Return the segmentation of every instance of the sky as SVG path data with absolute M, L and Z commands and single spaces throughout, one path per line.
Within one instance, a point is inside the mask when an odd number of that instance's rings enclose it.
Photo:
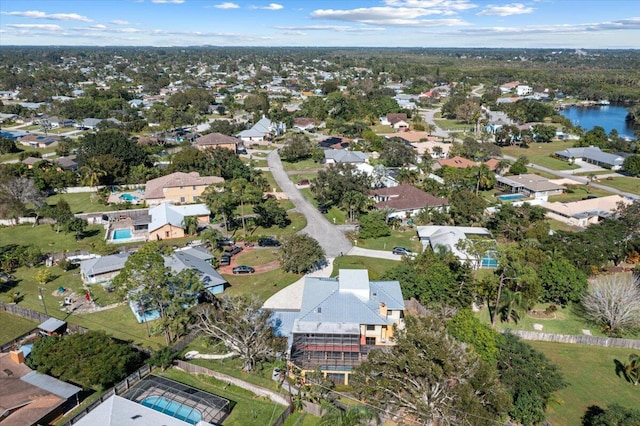
M 397 47 L 573 48 L 640 49 L 640 0 L 532 0 L 528 1 L 470 0 L 315 0 L 159 0 L 1 0 L 0 5 L 0 45 L 192 46 L 197 45 L 232 46 L 330 46 Z

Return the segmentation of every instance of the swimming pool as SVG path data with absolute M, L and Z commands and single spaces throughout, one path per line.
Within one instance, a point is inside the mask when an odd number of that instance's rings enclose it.
M 129 229 L 118 229 L 113 231 L 112 238 L 113 240 L 117 240 L 128 239 L 132 238 L 131 230 Z
M 138 201 L 139 199 L 139 197 L 132 195 L 128 193 L 124 193 L 120 195 L 119 198 L 125 201 Z
M 522 198 L 526 198 L 526 196 L 522 194 L 506 194 L 504 195 L 500 195 L 496 197 L 503 201 L 509 201 L 518 200 Z
M 141 404 L 160 412 L 194 425 L 198 423 L 202 418 L 202 414 L 196 409 L 175 401 L 172 401 L 160 396 L 152 396 L 144 398 L 141 402 Z

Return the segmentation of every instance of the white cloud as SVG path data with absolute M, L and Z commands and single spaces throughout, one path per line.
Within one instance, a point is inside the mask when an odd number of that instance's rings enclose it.
M 470 0 L 385 0 L 385 4 L 391 6 L 408 7 L 439 10 L 443 14 L 452 14 L 461 11 L 472 9 L 478 6 L 468 1 Z
M 48 14 L 41 11 L 32 10 L 30 11 L 23 11 L 1 12 L 1 14 L 28 18 L 35 19 L 42 19 L 64 21 L 70 21 L 91 22 L 92 20 L 84 16 L 74 13 L 60 13 Z
M 61 31 L 64 29 L 60 26 L 55 24 L 7 24 L 6 27 L 18 29 L 31 29 L 35 30 L 54 31 Z
M 184 3 L 185 0 L 151 0 L 152 3 L 163 4 L 171 3 L 172 4 L 180 4 Z
M 437 26 L 459 26 L 468 25 L 468 23 L 458 18 L 442 19 L 417 19 L 425 16 L 444 13 L 441 11 L 424 9 L 420 8 L 371 7 L 373 8 L 361 8 L 349 10 L 342 10 L 324 9 L 316 10 L 311 13 L 311 18 L 356 22 L 368 25 L 407 26 L 419 27 L 424 26 L 430 27 Z
M 293 31 L 321 31 L 344 32 L 365 32 L 384 31 L 384 28 L 376 27 L 378 28 L 370 27 L 353 27 L 349 26 L 329 25 L 312 25 L 308 26 L 279 26 L 273 27 L 280 30 Z
M 109 22 L 114 25 L 130 25 L 130 22 L 125 20 L 113 20 Z
M 263 9 L 268 10 L 278 10 L 283 9 L 284 6 L 276 3 L 271 3 L 267 6 L 261 8 Z
M 232 2 L 225 2 L 223 3 L 214 5 L 213 7 L 219 9 L 237 9 L 241 7 L 237 4 Z
M 507 16 L 524 14 L 528 14 L 533 12 L 535 8 L 527 7 L 521 3 L 511 3 L 513 4 L 501 5 L 489 5 L 482 11 L 478 13 L 478 15 L 491 16 Z
M 598 23 L 570 24 L 546 25 L 534 25 L 514 27 L 489 27 L 468 29 L 463 31 L 464 34 L 473 35 L 502 35 L 509 34 L 513 35 L 524 34 L 563 34 L 576 33 L 583 34 L 589 32 L 618 31 L 621 30 L 640 30 L 640 17 L 633 18 L 615 21 L 606 21 Z

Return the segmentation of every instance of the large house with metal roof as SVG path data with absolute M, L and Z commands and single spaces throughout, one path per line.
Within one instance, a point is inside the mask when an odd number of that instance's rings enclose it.
M 325 158 L 324 161 L 326 164 L 347 163 L 355 164 L 360 163 L 366 163 L 368 160 L 367 156 L 361 151 L 351 151 L 344 149 L 332 149 L 324 151 Z
M 326 377 L 335 382 L 347 384 L 354 369 L 367 359 L 368 353 L 372 350 L 393 345 L 394 326 L 404 328 L 404 303 L 399 281 L 369 281 L 368 270 L 352 270 L 340 269 L 338 278 L 306 277 L 299 311 L 273 311 L 277 334 L 288 337 L 291 365 L 304 373 L 320 369 Z
M 511 193 L 523 194 L 526 196 L 532 196 L 538 199 L 542 199 L 546 200 L 549 196 L 561 194 L 564 191 L 565 187 L 554 182 L 544 177 L 534 174 L 522 174 L 510 176 L 496 176 L 497 181 L 496 186 Z
M 555 155 L 568 161 L 572 161 L 579 159 L 585 162 L 609 169 L 614 170 L 619 170 L 622 168 L 624 160 L 624 156 L 617 153 L 607 153 L 602 151 L 599 147 L 590 146 L 588 147 L 574 147 L 555 152 Z

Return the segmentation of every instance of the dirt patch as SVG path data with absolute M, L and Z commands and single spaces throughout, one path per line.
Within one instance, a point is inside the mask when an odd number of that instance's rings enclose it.
M 537 319 L 556 319 L 556 313 L 554 312 L 548 312 L 544 310 L 533 310 L 529 312 L 530 316 Z
M 270 271 L 276 269 L 280 267 L 280 261 L 273 261 L 265 264 L 253 266 L 255 270 L 255 273 L 262 273 Z M 236 258 L 239 254 L 238 255 L 231 257 L 231 261 L 230 265 L 218 267 L 218 272 L 222 274 L 233 274 L 233 268 L 241 264 L 237 262 Z M 256 249 L 253 247 L 245 247 L 242 253 L 248 253 Z

